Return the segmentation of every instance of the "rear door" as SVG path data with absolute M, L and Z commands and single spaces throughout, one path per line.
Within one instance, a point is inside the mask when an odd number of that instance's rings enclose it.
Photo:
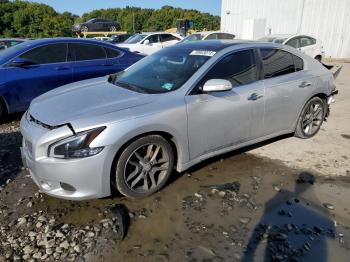
M 256 61 L 255 51 L 250 49 L 235 52 L 224 57 L 215 65 L 206 74 L 192 93 L 186 97 L 188 120 L 188 130 L 190 154 L 192 159 L 211 152 L 242 143 L 249 140 L 259 132 L 263 132 L 264 102 L 264 88 L 263 81 L 259 81 L 259 66 Z M 225 79 L 230 81 L 233 85 L 233 89 L 229 91 L 221 92 L 201 93 L 200 88 L 204 83 L 211 79 Z M 258 98 L 253 101 L 252 94 L 256 94 Z
M 107 59 L 107 53 L 104 47 L 96 44 L 78 43 L 69 43 L 69 58 L 72 62 L 73 80 L 74 82 L 91 78 L 99 77 L 107 75 L 111 72 L 114 72 L 119 65 L 116 59 Z
M 312 89 L 317 83 L 317 79 L 309 75 L 304 69 L 303 59 L 283 50 L 268 48 L 261 48 L 261 53 L 264 71 L 264 83 L 266 96 L 264 134 L 267 135 L 279 132 L 290 131 L 293 127 L 298 116 L 304 104 L 306 99 L 310 94 Z
M 32 99 L 46 92 L 58 87 L 72 82 L 72 70 L 71 63 L 67 61 L 67 43 L 58 43 L 54 44 L 50 44 L 37 47 L 19 56 L 21 58 L 29 60 L 35 64 L 23 67 L 9 67 L 5 68 L 5 74 L 6 82 L 11 93 L 12 101 L 10 102 L 16 110 L 25 110 L 28 106 Z
M 301 38 L 300 36 L 300 43 L 301 51 L 314 58 L 318 55 L 321 54 L 321 49 L 320 51 L 315 38 L 310 37 L 306 36 L 302 36 Z

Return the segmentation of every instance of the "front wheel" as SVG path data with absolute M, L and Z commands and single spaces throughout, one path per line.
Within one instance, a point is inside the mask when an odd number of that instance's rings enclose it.
M 124 195 L 131 198 L 141 198 L 146 197 L 160 190 L 166 183 L 172 172 L 174 164 L 174 156 L 172 148 L 168 142 L 163 137 L 156 135 L 150 135 L 138 139 L 133 142 L 124 149 L 119 158 L 116 165 L 114 181 L 118 190 Z
M 318 97 L 314 97 L 308 101 L 304 107 L 298 120 L 297 127 L 296 126 L 295 136 L 301 138 L 305 139 L 310 138 L 316 135 L 320 129 L 325 117 L 326 111 L 326 106 L 325 101 Z
M 89 30 L 87 26 L 82 26 L 81 31 L 82 32 L 88 32 Z
M 117 30 L 116 26 L 111 26 L 110 28 L 110 32 L 116 32 Z

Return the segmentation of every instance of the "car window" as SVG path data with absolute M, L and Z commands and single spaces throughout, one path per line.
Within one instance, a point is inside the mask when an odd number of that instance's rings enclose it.
M 58 43 L 56 44 L 51 44 L 38 47 L 31 50 L 21 55 L 20 58 L 27 59 L 34 63 L 39 64 L 46 64 L 55 63 L 66 62 L 67 58 L 67 44 L 63 43 Z
M 162 34 L 161 37 L 161 42 L 165 42 L 169 41 L 180 40 L 180 39 L 174 36 L 175 35 L 167 34 Z
M 226 33 L 219 33 L 218 35 L 218 39 L 222 39 L 231 40 L 235 38 L 235 35 Z
M 253 50 L 246 50 L 242 51 L 239 51 L 225 57 L 219 62 L 209 71 L 199 85 L 203 86 L 205 82 L 211 79 L 225 79 L 231 82 L 233 87 L 252 83 L 258 80 L 258 72 L 256 60 L 255 55 Z
M 294 38 L 290 40 L 286 43 L 286 45 L 296 48 L 300 48 L 300 45 L 299 38 Z
M 75 61 L 94 60 L 101 59 L 105 59 L 106 57 L 106 53 L 103 47 L 97 45 L 89 44 L 84 44 L 72 43 L 74 44 L 69 44 L 70 54 L 71 60 Z
M 210 34 L 204 39 L 207 40 L 213 40 L 217 39 L 217 34 L 215 33 L 211 34 Z
M 149 43 L 158 43 L 159 41 L 159 35 L 157 34 L 153 35 L 152 35 L 146 38 L 145 40 L 149 40 Z
M 264 72 L 265 79 L 266 78 L 270 78 L 284 75 L 288 74 L 296 72 L 295 71 L 294 63 L 293 59 L 293 55 L 285 51 L 277 49 L 261 49 L 261 54 L 263 62 Z
M 122 53 L 118 51 L 118 50 L 110 48 L 105 48 L 106 52 L 108 58 L 113 58 L 117 57 Z
M 309 37 L 300 37 L 300 46 L 303 47 L 309 46 L 315 44 L 316 41 L 312 41 L 314 40 L 316 40 Z
M 293 56 L 295 67 L 295 71 L 302 71 L 304 68 L 304 62 L 302 58 L 301 60 L 301 58 L 294 55 Z
M 211 56 L 201 54 L 201 51 L 197 51 L 187 48 L 178 48 L 174 49 L 170 48 L 165 48 L 160 51 L 152 55 L 146 57 L 135 64 L 113 80 L 116 85 L 139 92 L 148 93 L 162 93 L 174 91 L 182 86 Z

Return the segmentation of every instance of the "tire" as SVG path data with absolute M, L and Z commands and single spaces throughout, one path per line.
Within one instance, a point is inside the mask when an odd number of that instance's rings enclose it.
M 117 30 L 116 26 L 111 26 L 109 29 L 110 32 L 116 32 Z
M 314 97 L 308 101 L 305 105 L 299 117 L 296 128 L 295 132 L 295 136 L 299 138 L 306 139 L 310 138 L 316 135 L 319 131 L 321 127 L 325 117 L 327 110 L 325 101 L 318 97 Z
M 89 30 L 90 29 L 86 26 L 82 26 L 81 28 L 81 32 L 88 32 Z
M 151 135 L 142 137 L 130 143 L 122 152 L 115 165 L 112 178 L 112 184 L 116 185 L 117 190 L 124 195 L 130 198 L 144 198 L 160 190 L 167 182 L 173 170 L 174 164 L 174 154 L 171 145 L 162 137 L 158 135 Z

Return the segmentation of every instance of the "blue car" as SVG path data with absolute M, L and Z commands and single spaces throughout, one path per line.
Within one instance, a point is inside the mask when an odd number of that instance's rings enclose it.
M 7 49 L 0 53 L 0 120 L 5 114 L 25 111 L 28 107 L 32 99 L 44 93 L 60 86 L 81 80 L 103 76 L 121 71 L 125 69 L 143 57 L 142 55 L 136 54 L 104 42 L 94 40 L 67 38 L 56 38 L 52 39 L 44 39 L 28 41 Z

